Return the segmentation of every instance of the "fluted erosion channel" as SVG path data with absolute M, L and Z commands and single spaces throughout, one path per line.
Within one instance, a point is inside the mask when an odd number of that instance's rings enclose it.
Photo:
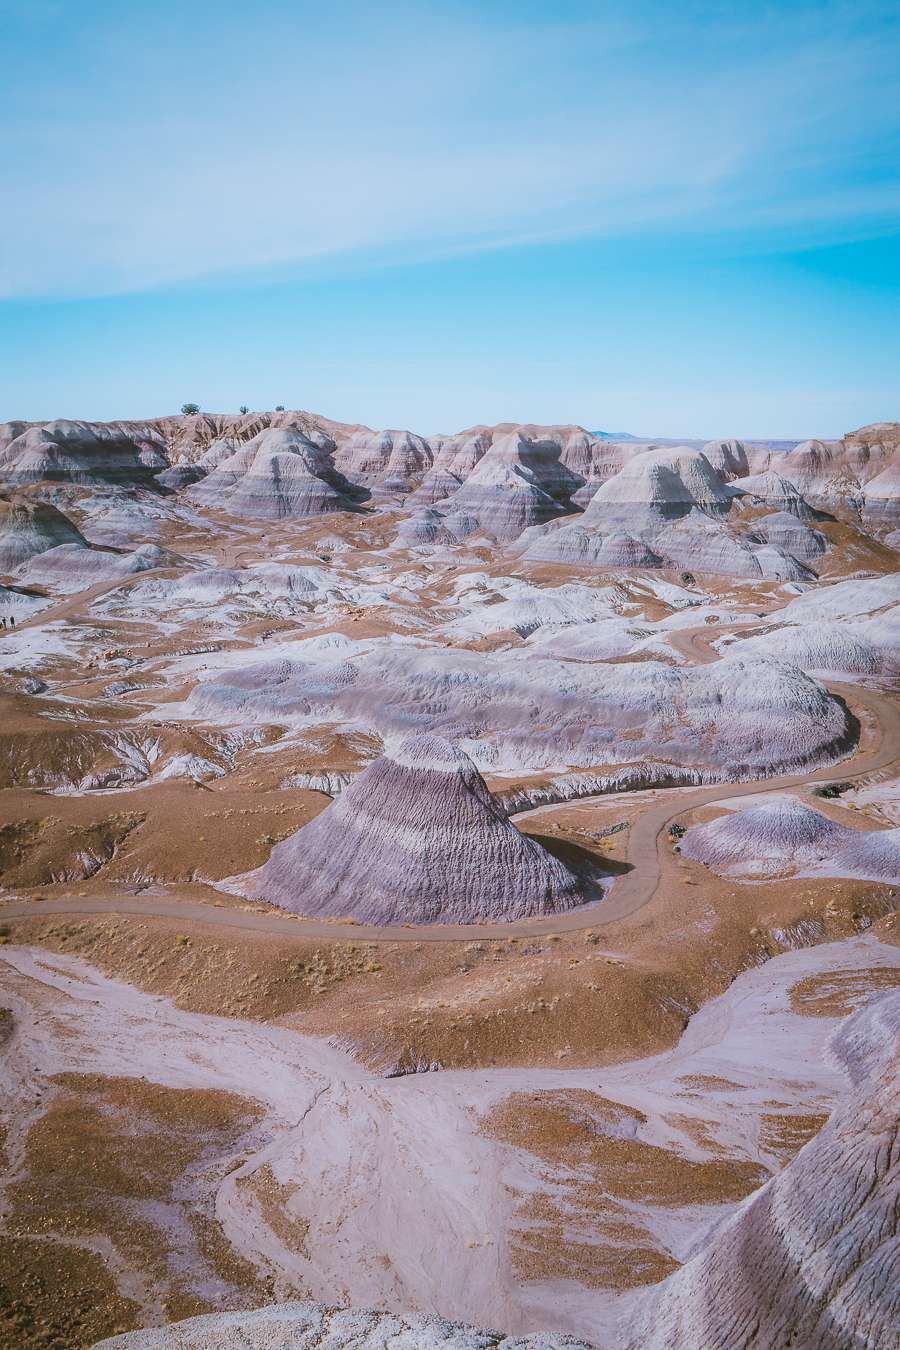
M 744 974 L 695 1015 L 677 1048 L 656 1057 L 605 1068 L 546 1067 L 421 1073 L 385 1080 L 324 1043 L 287 1028 L 192 1014 L 62 955 L 11 946 L 1 952 L 13 1026 L 3 1069 L 3 1096 L 14 1105 L 8 1148 L 23 1185 L 36 1113 L 80 1085 L 141 1083 L 143 1093 L 166 1090 L 174 1103 L 237 1102 L 247 1114 L 242 1135 L 201 1161 L 215 1170 L 214 1216 L 235 1256 L 269 1279 L 273 1298 L 298 1297 L 412 1313 L 421 1310 L 511 1332 L 555 1329 L 614 1346 L 617 1321 L 651 1284 L 678 1267 L 711 1223 L 728 1214 L 783 1164 L 793 1131 L 812 1133 L 851 1090 L 844 1073 L 825 1053 L 825 1044 L 847 1010 L 846 988 L 870 993 L 900 984 L 900 949 L 866 937 L 783 954 Z M 133 1234 L 166 1221 L 174 1232 L 180 1180 L 162 1220 L 158 1201 L 129 1191 L 129 1223 L 103 1252 L 140 1325 L 162 1325 L 172 1286 L 222 1292 L 221 1277 L 209 1269 L 209 1248 L 172 1240 L 165 1276 L 154 1276 Z M 588 1133 L 594 1165 L 579 1174 L 570 1155 L 555 1153 L 540 1136 L 549 1114 L 568 1123 L 570 1141 Z M 616 1257 L 645 1275 L 633 1290 L 618 1296 L 602 1272 Z M 173 1157 L 179 1148 L 177 1110 L 166 1118 Z

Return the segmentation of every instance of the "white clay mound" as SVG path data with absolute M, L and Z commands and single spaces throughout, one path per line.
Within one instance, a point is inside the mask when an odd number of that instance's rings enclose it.
M 734 493 L 723 484 L 702 452 L 686 449 L 678 450 L 656 450 L 637 455 L 627 463 L 620 473 L 598 489 L 585 512 L 585 525 L 615 521 L 630 529 L 639 530 L 682 518 L 695 508 L 720 517 L 727 515 Z
M 350 482 L 358 484 L 373 484 L 386 477 L 396 476 L 403 479 L 422 474 L 432 466 L 432 453 L 428 444 L 420 437 L 408 431 L 387 430 L 379 432 L 359 431 L 349 438 L 334 457 L 334 465 Z
M 818 556 L 824 549 L 824 541 L 805 527 L 797 516 L 814 514 L 791 483 L 770 472 L 756 479 L 739 479 L 727 487 L 703 452 L 687 449 L 646 451 L 629 458 L 620 472 L 593 491 L 581 518 L 527 541 L 526 558 L 603 567 L 682 567 L 703 572 L 782 581 L 815 581 L 815 576 L 790 550 L 786 542 L 797 537 L 804 557 Z M 794 529 L 773 524 L 772 535 L 737 528 L 729 521 L 733 505 L 743 497 L 745 483 L 751 483 L 775 509 L 775 516 L 791 519 Z M 731 471 L 723 467 L 722 476 L 732 478 Z
M 116 1336 L 99 1343 L 93 1350 L 592 1350 L 588 1344 L 566 1334 L 545 1332 L 509 1338 L 498 1332 L 425 1314 L 404 1316 L 382 1311 L 328 1308 L 324 1304 L 289 1302 L 250 1311 L 226 1312 L 191 1318 L 165 1327 L 136 1331 Z
M 470 435 L 464 434 L 458 437 L 434 438 L 429 444 L 434 454 L 433 466 L 425 474 L 419 486 L 409 499 L 410 504 L 421 506 L 432 505 L 456 493 L 489 449 L 491 443 L 489 435 L 480 434 Z
M 603 568 L 656 568 L 662 565 L 662 558 L 645 543 L 622 530 L 592 531 L 575 522 L 562 528 L 546 534 L 529 544 L 525 555 L 528 559 L 563 563 L 588 564 Z
M 312 917 L 355 918 L 357 922 L 377 925 L 473 923 L 480 918 L 501 922 L 566 911 L 597 896 L 560 861 L 515 828 L 490 793 L 470 758 L 441 737 L 408 737 L 394 754 L 386 754 L 367 767 L 317 818 L 274 848 L 253 889 L 257 897 Z
M 484 636 L 509 630 L 524 638 L 542 628 L 577 624 L 608 616 L 609 608 L 604 594 L 576 584 L 565 584 L 559 587 L 530 588 L 502 602 L 485 605 L 444 625 L 442 630 L 453 636 Z
M 820 498 L 825 494 L 829 483 L 838 472 L 844 447 L 841 442 L 826 443 L 812 439 L 799 445 L 779 462 L 779 472 L 796 485 L 803 495 L 813 500 Z
M 816 871 L 846 876 L 900 882 L 900 830 L 853 830 L 794 800 L 782 800 L 721 817 L 709 824 L 690 828 L 681 844 L 683 856 L 702 862 L 721 875 L 749 879 Z
M 699 512 L 693 512 L 689 516 L 653 533 L 654 548 L 677 566 L 702 572 L 785 581 L 796 580 L 815 580 L 815 575 L 801 563 L 781 550 L 770 545 L 756 546 L 749 537 L 740 533 L 718 519 L 711 519 Z
M 8 574 L 33 557 L 62 544 L 87 549 L 87 542 L 71 520 L 51 505 L 14 495 L 10 497 L 0 496 L 0 574 Z
M 808 500 L 838 503 L 849 498 L 859 507 L 864 521 L 876 524 L 894 523 L 900 513 L 900 476 L 897 463 L 897 452 L 900 447 L 900 426 L 896 423 L 878 423 L 864 427 L 836 442 L 808 441 L 798 446 L 789 454 L 778 459 L 778 472 L 793 482 Z
M 606 660 L 629 653 L 651 635 L 652 630 L 638 627 L 628 620 L 617 616 L 600 619 L 592 623 L 572 624 L 560 630 L 552 629 L 547 632 L 536 631 L 528 639 L 528 648 L 543 655 L 562 659 L 589 662 Z
M 795 484 L 772 469 L 764 473 L 744 478 L 732 485 L 742 494 L 747 494 L 770 505 L 776 512 L 788 513 L 805 520 L 815 519 L 815 512 L 806 501 Z
M 822 619 L 850 618 L 883 615 L 888 608 L 900 605 L 900 572 L 875 578 L 845 581 L 796 597 L 782 613 L 782 620 L 789 623 L 810 622 Z
M 397 542 L 408 547 L 435 544 L 457 544 L 478 531 L 480 527 L 478 519 L 453 510 L 448 504 L 440 509 L 429 507 L 421 510 L 401 523 L 397 535 Z
M 806 671 L 832 671 L 874 675 L 881 672 L 885 663 L 885 653 L 869 636 L 866 626 L 832 621 L 779 627 L 768 633 L 745 639 L 733 645 L 742 652 L 765 654 L 794 665 Z
M 795 800 L 779 800 L 753 808 L 720 817 L 709 824 L 696 826 L 688 830 L 681 843 L 681 855 L 705 864 L 722 875 L 754 877 L 804 869 L 829 858 L 845 835 L 853 832 Z
M 887 994 L 847 1019 L 831 1040 L 831 1054 L 848 1075 L 853 1089 L 815 1138 L 774 1179 L 741 1205 L 736 1214 L 714 1231 L 705 1248 L 647 1296 L 625 1333 L 628 1350 L 853 1350 L 898 1350 L 900 1339 L 900 994 Z
M 896 524 L 900 518 L 900 462 L 894 459 L 886 469 L 868 482 L 865 488 L 865 504 L 862 517 L 867 523 Z
M 768 451 L 738 440 L 712 441 L 702 447 L 702 452 L 709 461 L 719 478 L 725 483 L 765 472 L 768 468 L 772 456 Z
M 124 548 L 137 537 L 143 541 L 160 534 L 161 525 L 174 522 L 200 524 L 196 514 L 184 505 L 146 493 L 136 493 L 132 490 L 111 489 L 94 492 L 86 501 L 77 504 L 82 527 L 94 543 Z
M 828 549 L 828 540 L 789 511 L 778 511 L 755 522 L 753 532 L 767 543 L 783 550 L 802 561 L 821 557 Z

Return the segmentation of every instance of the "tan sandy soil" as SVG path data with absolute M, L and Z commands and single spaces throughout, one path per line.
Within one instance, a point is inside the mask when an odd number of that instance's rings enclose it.
M 841 1012 L 900 978 L 900 951 L 872 936 L 788 954 L 746 973 L 693 1019 L 688 1033 L 665 1054 L 594 1068 L 574 1055 L 543 1056 L 532 1066 L 447 1071 L 385 1081 L 319 1040 L 293 1031 L 293 1017 L 260 1022 L 190 1013 L 166 998 L 90 972 L 125 946 L 129 926 L 112 920 L 88 966 L 64 953 L 6 945 L 0 959 L 12 1015 L 6 1033 L 12 1051 L 0 1082 L 9 1134 L 2 1236 L 28 1242 L 38 1237 L 101 1253 L 128 1305 L 114 1316 L 149 1323 L 209 1307 L 253 1305 L 296 1294 L 371 1305 L 433 1307 L 445 1315 L 477 1320 L 477 1307 L 507 1327 L 605 1328 L 623 1288 L 637 1289 L 683 1260 L 700 1229 L 793 1155 L 844 1087 L 821 1053 L 836 1016 L 828 1004 L 836 983 L 845 991 Z M 354 975 L 346 962 L 339 982 L 369 981 L 387 1003 L 385 978 L 399 962 Z M 181 970 L 173 982 L 178 1002 L 198 1001 L 191 973 Z M 322 972 L 314 959 L 298 982 L 311 1002 Z M 38 1347 L 37 1329 L 28 1327 L 17 1344 Z M 435 1243 L 420 1244 L 423 1210 Z M 226 971 L 231 953 L 217 952 L 218 970 Z M 57 1291 L 72 1277 L 69 1266 L 58 1275 Z

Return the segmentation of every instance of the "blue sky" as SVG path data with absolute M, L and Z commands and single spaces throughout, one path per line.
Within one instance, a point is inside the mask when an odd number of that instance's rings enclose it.
M 0 417 L 145 417 L 175 410 L 188 398 L 215 412 L 286 404 L 354 422 L 432 432 L 499 420 L 562 422 L 655 435 L 834 436 L 868 421 L 900 419 L 897 285 L 900 257 L 898 6 L 879 3 L 579 3 L 398 3 L 286 0 L 0 0 L 4 82 L 0 135 Z

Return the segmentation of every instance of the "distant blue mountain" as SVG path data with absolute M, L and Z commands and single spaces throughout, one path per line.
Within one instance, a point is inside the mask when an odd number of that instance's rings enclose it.
M 596 431 L 591 433 L 595 437 L 616 442 L 630 442 L 647 444 L 662 448 L 679 447 L 688 447 L 700 450 L 709 440 L 683 438 L 679 439 L 646 436 L 640 437 L 629 433 Z M 776 452 L 789 452 L 802 443 L 798 440 L 776 440 L 742 437 L 737 437 L 747 444 Z

